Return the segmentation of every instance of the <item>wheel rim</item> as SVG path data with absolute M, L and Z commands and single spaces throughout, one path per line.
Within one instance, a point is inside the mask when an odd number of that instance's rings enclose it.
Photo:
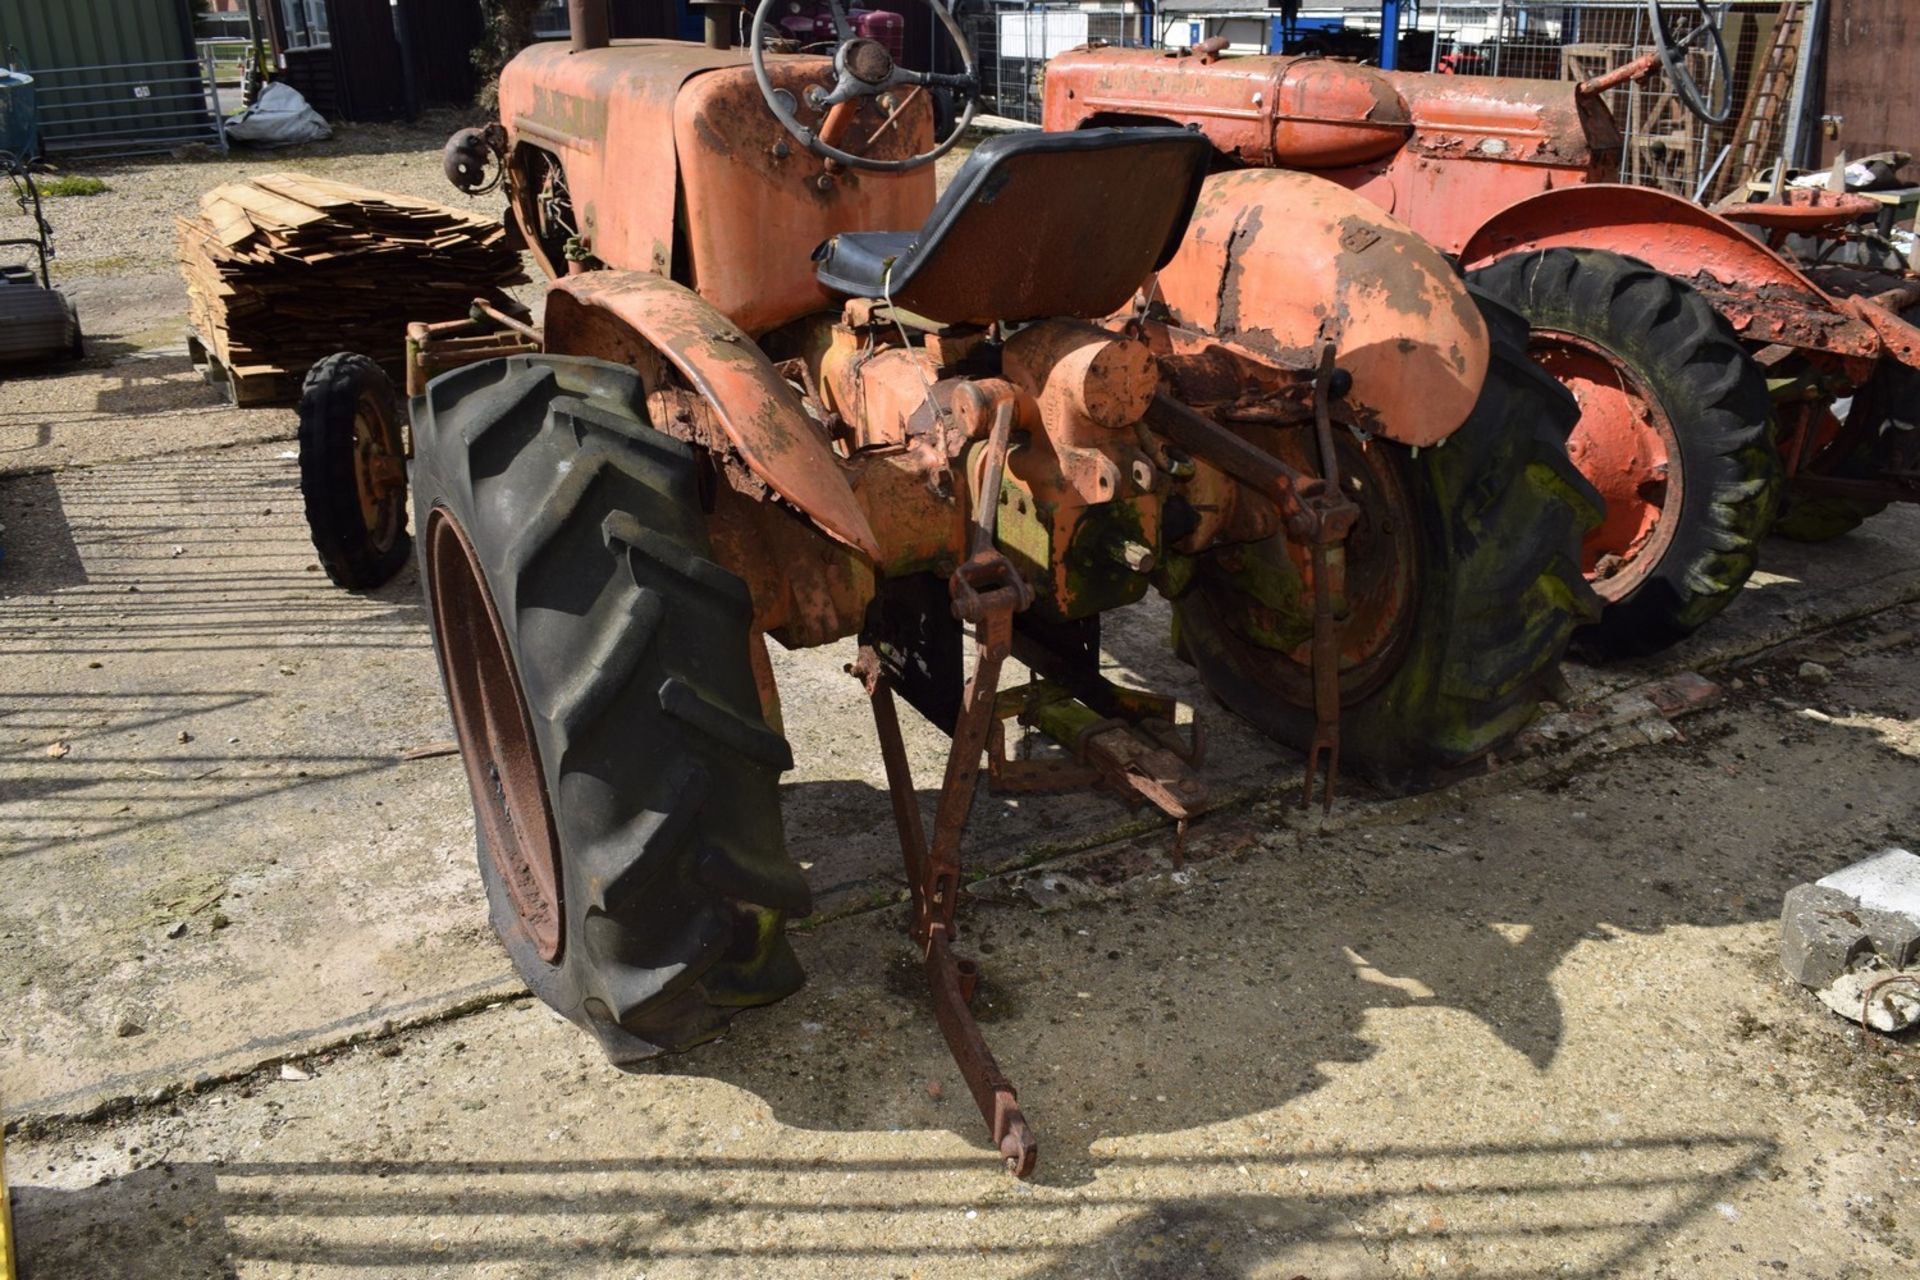
M 1361 511 L 1346 541 L 1348 610 L 1338 626 L 1341 697 L 1355 700 L 1376 690 L 1397 670 L 1415 619 L 1419 582 L 1418 552 L 1414 536 L 1416 516 L 1401 480 L 1382 447 L 1363 447 L 1344 432 L 1336 439 L 1342 491 Z M 1226 630 L 1265 653 L 1264 678 L 1281 696 L 1301 707 L 1312 705 L 1310 634 L 1312 613 L 1311 558 L 1307 548 L 1289 538 L 1277 539 L 1301 590 L 1296 607 L 1282 609 L 1247 596 Z M 1288 431 L 1268 445 L 1284 461 L 1311 476 L 1320 472 L 1305 432 Z M 1241 556 L 1265 554 L 1257 546 L 1238 550 Z
M 547 963 L 557 960 L 563 942 L 557 835 L 529 713 L 507 640 L 478 560 L 466 535 L 446 508 L 436 507 L 429 517 L 427 535 L 430 603 L 450 708 L 479 823 L 491 859 L 524 933 Z
M 1611 602 L 1631 594 L 1656 569 L 1673 540 L 1683 497 L 1679 439 L 1657 396 L 1625 361 L 1584 338 L 1558 331 L 1535 330 L 1528 349 L 1539 364 L 1573 394 L 1581 413 L 1567 444 L 1570 458 L 1604 499 L 1604 518 L 1583 542 L 1583 571 L 1598 595 Z
M 394 545 L 403 527 L 405 508 L 404 493 L 389 486 L 383 490 L 375 476 L 379 460 L 392 457 L 384 415 L 364 398 L 356 405 L 353 424 L 354 480 L 362 520 L 371 542 L 383 552 Z

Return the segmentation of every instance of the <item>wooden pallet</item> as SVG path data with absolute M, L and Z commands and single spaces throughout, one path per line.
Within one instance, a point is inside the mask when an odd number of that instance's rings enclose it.
M 208 384 L 219 388 L 228 402 L 238 407 L 251 407 L 287 403 L 298 398 L 299 380 L 272 366 L 256 365 L 233 369 L 204 341 L 199 333 L 190 331 L 187 336 L 188 353 L 194 367 Z
M 237 404 L 283 403 L 295 398 L 308 367 L 339 349 L 357 351 L 381 362 L 397 380 L 403 376 L 404 332 L 409 321 L 439 322 L 464 318 L 474 297 L 499 298 L 502 287 L 525 279 L 519 253 L 508 245 L 506 229 L 493 219 L 415 198 L 284 172 L 219 186 L 203 195 L 197 215 L 176 220 L 178 258 L 187 286 L 197 365 Z

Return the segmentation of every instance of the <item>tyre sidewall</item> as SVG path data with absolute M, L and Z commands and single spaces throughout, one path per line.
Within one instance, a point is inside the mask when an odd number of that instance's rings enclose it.
M 715 777 L 712 801 L 648 877 L 644 892 L 614 905 L 603 900 L 620 858 L 646 842 L 633 828 L 636 811 L 667 810 L 676 794 L 698 788 L 700 755 L 663 733 L 654 667 L 593 693 L 588 715 L 565 711 L 567 684 L 594 671 L 592 636 L 580 618 L 538 602 L 555 575 L 538 560 L 508 568 L 522 534 L 551 504 L 551 486 L 588 462 L 578 432 L 565 429 L 569 414 L 625 423 L 614 437 L 601 430 L 594 441 L 618 456 L 622 440 L 647 439 L 634 454 L 664 456 L 678 468 L 637 480 L 623 455 L 605 469 L 610 484 L 631 502 L 651 499 L 650 527 L 698 554 L 707 550 L 688 446 L 645 430 L 640 385 L 632 371 L 595 361 L 517 356 L 445 374 L 415 405 L 414 506 L 422 529 L 439 507 L 465 532 L 480 561 L 523 688 L 560 847 L 561 953 L 550 964 L 527 934 L 484 835 L 477 828 L 476 849 L 492 922 L 528 987 L 551 1007 L 593 1033 L 616 1066 L 691 1046 L 719 1034 L 735 1009 L 786 995 L 799 981 L 778 909 L 761 908 L 698 883 L 700 863 L 745 826 L 785 857 L 778 815 L 777 768 Z M 605 519 L 594 488 L 579 503 L 580 519 L 563 527 L 565 575 L 582 580 L 581 600 L 604 602 L 630 568 L 602 535 Z M 492 424 L 456 409 L 497 392 L 495 384 L 546 370 L 556 375 L 554 387 L 507 411 L 513 420 Z M 715 681 L 754 688 L 741 653 L 696 658 L 741 669 L 714 674 Z M 757 930 L 769 978 L 740 957 L 742 928 Z M 422 538 L 421 577 L 430 615 L 435 594 L 426 538 Z M 510 458 L 499 471 L 480 475 L 492 458 Z M 447 654 L 437 633 L 434 647 L 444 675 Z
M 379 544 L 368 529 L 361 509 L 356 474 L 355 418 L 368 403 L 391 431 L 399 432 L 401 405 L 391 381 L 373 360 L 355 353 L 339 353 L 316 363 L 305 378 L 299 409 L 298 450 L 301 486 L 310 536 L 322 568 L 336 585 L 352 590 L 370 590 L 386 583 L 405 565 L 412 551 L 404 495 L 392 499 L 398 507 L 394 537 L 385 547 Z M 387 442 L 398 458 L 398 439 Z
M 1583 651 L 1599 658 L 1655 653 L 1694 632 L 1735 598 L 1757 564 L 1759 545 L 1776 520 L 1784 484 L 1766 381 L 1722 316 L 1692 287 L 1625 255 L 1590 249 L 1552 249 L 1509 257 L 1473 273 L 1472 279 L 1520 312 L 1534 328 L 1565 332 L 1592 344 L 1632 370 L 1673 426 L 1682 495 L 1678 510 L 1662 512 L 1672 531 L 1656 565 L 1637 567 L 1644 576 L 1627 594 L 1606 604 L 1599 622 L 1577 637 Z

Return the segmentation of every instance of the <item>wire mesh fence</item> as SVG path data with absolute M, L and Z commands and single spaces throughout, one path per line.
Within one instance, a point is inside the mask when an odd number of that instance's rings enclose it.
M 1133 3 L 1022 3 L 1005 0 L 988 8 L 972 10 L 963 17 L 962 26 L 980 59 L 985 99 L 983 110 L 1028 124 L 1041 120 L 1046 60 L 1075 47 L 1097 40 L 1110 45 L 1129 46 L 1149 43 L 1140 9 Z
M 1715 198 L 1770 160 L 1781 133 L 1774 118 L 1784 112 L 1787 97 L 1774 86 L 1756 96 L 1755 89 L 1764 80 L 1777 80 L 1783 61 L 1775 36 L 1795 37 L 1797 27 L 1782 33 L 1780 24 L 1804 17 L 1805 0 L 1710 5 L 1723 28 L 1729 66 L 1722 68 L 1703 39 L 1683 54 L 1704 98 L 1716 98 L 1730 69 L 1735 118 L 1723 125 L 1708 125 L 1686 109 L 1663 70 L 1603 95 L 1624 137 L 1621 180 L 1692 198 Z M 1584 81 L 1613 70 L 1656 48 L 1643 0 L 1583 0 L 1579 3 L 1545 3 L 1538 0 L 1438 0 L 1426 10 L 1435 29 L 1435 70 L 1448 74 Z M 1705 19 L 1696 7 L 1676 5 L 1670 7 L 1670 31 L 1681 40 Z M 1738 108 L 1749 102 L 1768 114 L 1765 120 Z

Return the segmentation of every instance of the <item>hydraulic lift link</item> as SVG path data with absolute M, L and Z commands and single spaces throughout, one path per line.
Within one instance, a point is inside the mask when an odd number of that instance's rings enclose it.
M 1345 614 L 1345 539 L 1358 515 L 1358 508 L 1342 493 L 1331 422 L 1332 381 L 1336 371 L 1334 345 L 1329 341 L 1320 346 L 1314 386 L 1315 432 L 1321 467 L 1321 489 L 1303 495 L 1303 503 L 1312 516 L 1309 551 L 1314 598 L 1311 669 L 1316 726 L 1307 754 L 1301 808 L 1311 807 L 1316 774 L 1324 763 L 1323 812 L 1330 813 L 1338 773 L 1340 730 L 1339 655 L 1337 624 Z
M 1309 807 L 1323 759 L 1327 770 L 1322 802 L 1330 812 L 1338 767 L 1339 731 L 1339 639 L 1337 625 L 1345 613 L 1345 539 L 1359 516 L 1359 508 L 1341 491 L 1333 438 L 1331 409 L 1337 372 L 1333 343 L 1323 342 L 1317 350 L 1314 389 L 1314 423 L 1321 476 L 1307 475 L 1188 406 L 1160 393 L 1154 397 L 1147 414 L 1148 425 L 1196 458 L 1207 461 L 1274 502 L 1289 538 L 1307 549 L 1314 601 L 1313 624 L 1309 651 L 1316 727 L 1307 757 L 1301 808 Z
M 1010 398 L 995 403 L 968 558 L 949 581 L 955 618 L 974 627 L 977 650 L 976 670 L 967 682 L 954 730 L 931 843 L 926 840 L 893 699 L 877 651 L 864 645 L 852 672 L 867 685 L 910 884 L 913 940 L 920 945 L 935 1014 L 951 1053 L 1011 1174 L 1028 1177 L 1037 1162 L 1038 1144 L 1019 1107 L 1016 1091 L 995 1060 L 969 1007 L 979 975 L 976 964 L 952 951 L 961 876 L 960 844 L 996 707 L 1000 669 L 1012 646 L 1012 615 L 1032 602 L 1031 589 L 992 544 L 993 521 L 1014 413 Z

